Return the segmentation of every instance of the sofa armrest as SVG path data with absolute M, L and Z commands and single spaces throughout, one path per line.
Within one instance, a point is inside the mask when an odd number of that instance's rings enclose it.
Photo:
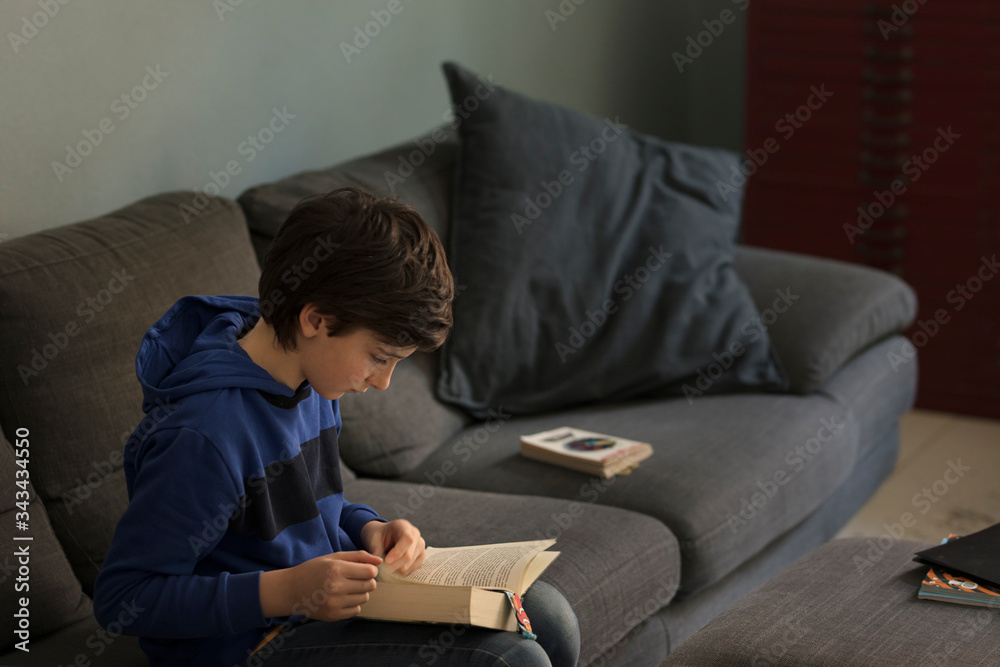
M 915 319 L 917 312 L 916 295 L 910 286 L 890 273 L 854 264 L 787 252 L 740 246 L 735 253 L 734 266 L 750 290 L 775 349 L 789 377 L 791 392 L 806 394 L 817 389 L 846 362 L 881 339 L 906 329 Z

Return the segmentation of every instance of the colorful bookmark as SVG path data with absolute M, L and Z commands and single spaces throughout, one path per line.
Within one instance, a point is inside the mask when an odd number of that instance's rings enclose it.
M 511 591 L 504 591 L 513 609 L 517 623 L 519 634 L 528 639 L 537 640 L 537 635 L 532 632 L 531 623 L 524 609 L 519 596 Z

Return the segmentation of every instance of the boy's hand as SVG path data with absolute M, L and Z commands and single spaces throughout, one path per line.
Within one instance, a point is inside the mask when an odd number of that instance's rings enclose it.
M 374 520 L 365 524 L 361 531 L 362 546 L 375 556 L 384 556 L 386 566 L 402 575 L 408 574 L 418 567 L 425 559 L 425 542 L 417 528 L 404 518 L 386 523 Z
M 265 584 L 262 579 L 262 607 L 266 616 L 275 615 L 303 614 L 309 618 L 326 621 L 335 621 L 350 618 L 360 613 L 360 605 L 368 601 L 370 591 L 375 589 L 376 566 L 382 562 L 382 558 L 363 551 L 333 553 L 308 560 L 294 567 L 263 574 L 273 574 L 286 577 L 285 582 L 267 587 L 272 595 L 284 594 L 288 596 L 282 607 L 269 610 L 264 591 Z M 292 611 L 285 611 L 290 606 Z

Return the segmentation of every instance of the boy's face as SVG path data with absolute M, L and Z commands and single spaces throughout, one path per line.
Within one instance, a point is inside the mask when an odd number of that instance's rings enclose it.
M 349 334 L 329 337 L 321 317 L 317 315 L 309 317 L 313 327 L 304 327 L 300 350 L 301 368 L 305 377 L 316 392 L 323 397 L 331 400 L 341 398 L 345 393 L 364 392 L 371 386 L 382 391 L 388 388 L 392 372 L 397 362 L 413 353 L 417 347 L 402 348 L 385 344 L 368 329 L 359 329 Z

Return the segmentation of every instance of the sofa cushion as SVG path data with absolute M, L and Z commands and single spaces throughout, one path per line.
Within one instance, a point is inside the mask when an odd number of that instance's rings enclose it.
M 414 207 L 442 239 L 446 238 L 449 202 L 458 136 L 450 126 L 436 127 L 425 136 L 329 168 L 302 172 L 272 183 L 258 185 L 243 192 L 237 199 L 247 217 L 249 227 L 260 241 L 257 245 L 260 260 L 263 264 L 264 252 L 291 210 L 301 199 L 349 184 L 364 187 L 382 196 L 395 196 Z M 370 476 L 391 477 L 411 469 L 443 442 L 471 421 L 464 412 L 436 401 L 433 392 L 438 353 L 427 354 L 418 352 L 397 365 L 388 391 L 344 396 L 341 400 L 341 414 L 344 426 L 339 442 L 341 457 L 357 471 Z
M 716 185 L 738 167 L 738 156 L 728 151 L 670 143 L 629 130 L 615 120 L 597 118 L 498 88 L 453 63 L 444 64 L 454 107 L 465 108 L 459 128 L 461 144 L 449 242 L 449 260 L 457 283 L 463 286 L 454 303 L 455 330 L 442 349 L 438 396 L 484 419 L 490 407 L 518 414 L 537 413 L 606 398 L 621 399 L 660 389 L 678 395 L 687 387 L 700 393 L 784 389 L 787 383 L 770 349 L 766 332 L 752 325 L 758 313 L 749 293 L 732 266 L 733 243 L 740 221 L 741 192 L 722 197 Z M 712 376 L 699 386 L 701 374 Z
M 30 428 L 33 438 L 32 479 L 73 568 L 89 595 L 128 496 L 121 464 L 129 436 L 143 419 L 155 421 L 168 405 L 143 417 L 141 387 L 135 376 L 134 359 L 144 333 L 178 298 L 191 294 L 255 294 L 259 271 L 240 209 L 233 201 L 185 192 L 173 192 L 150 197 L 98 218 L 9 240 L 0 245 L 0 378 L 0 422 L 8 429 L 18 426 Z
M 35 466 L 34 453 L 45 445 L 29 430 L 20 436 L 28 435 L 26 441 L 17 435 L 17 428 L 12 425 L 9 429 L 12 442 L 18 443 L 18 457 L 5 437 L 0 433 L 0 487 L 5 495 L 0 500 L 0 541 L 4 546 L 4 553 L 0 560 L 0 579 L 4 592 L 0 599 L 0 630 L 3 638 L 0 644 L 0 652 L 10 649 L 25 638 L 15 635 L 21 619 L 14 617 L 22 611 L 19 599 L 28 597 L 28 649 L 34 651 L 36 638 L 58 630 L 82 619 L 92 616 L 92 604 L 82 590 L 53 531 L 42 503 L 30 482 Z M 28 529 L 19 531 L 17 522 L 24 521 Z M 28 568 L 26 577 L 19 571 L 23 565 Z M 27 552 L 27 562 L 21 563 L 23 550 Z M 26 508 L 16 504 L 25 502 Z M 26 536 L 31 540 L 18 540 Z
M 846 362 L 875 343 L 909 327 L 917 316 L 917 301 L 913 289 L 899 278 L 887 272 L 855 264 L 760 248 L 740 247 L 735 253 L 735 267 L 750 289 L 789 379 L 791 390 L 804 395 L 816 390 Z
M 655 453 L 630 474 L 608 479 L 594 495 L 594 502 L 640 512 L 662 521 L 679 540 L 683 561 L 680 597 L 688 597 L 718 580 L 809 516 L 843 481 L 856 462 L 858 425 L 852 413 L 841 403 L 819 393 L 810 396 L 749 394 L 699 398 L 690 405 L 683 399 L 645 399 L 579 407 L 542 416 L 512 417 L 487 434 L 484 426 L 466 429 L 402 479 L 416 483 L 448 471 L 443 483 L 451 487 L 576 499 L 590 478 L 581 473 L 520 457 L 518 436 L 567 425 L 651 443 Z
M 673 598 L 678 582 L 680 559 L 676 539 L 663 524 L 647 516 L 589 502 L 596 489 L 585 482 L 578 490 L 580 495 L 568 501 L 529 495 L 516 496 L 441 488 L 439 478 L 432 475 L 422 483 L 406 484 L 376 480 L 358 480 L 345 488 L 345 496 L 353 502 L 367 503 L 388 519 L 403 518 L 415 523 L 430 546 L 459 546 L 540 539 L 557 539 L 554 549 L 562 553 L 540 577 L 563 593 L 578 617 L 582 640 L 580 665 L 589 664 Z

